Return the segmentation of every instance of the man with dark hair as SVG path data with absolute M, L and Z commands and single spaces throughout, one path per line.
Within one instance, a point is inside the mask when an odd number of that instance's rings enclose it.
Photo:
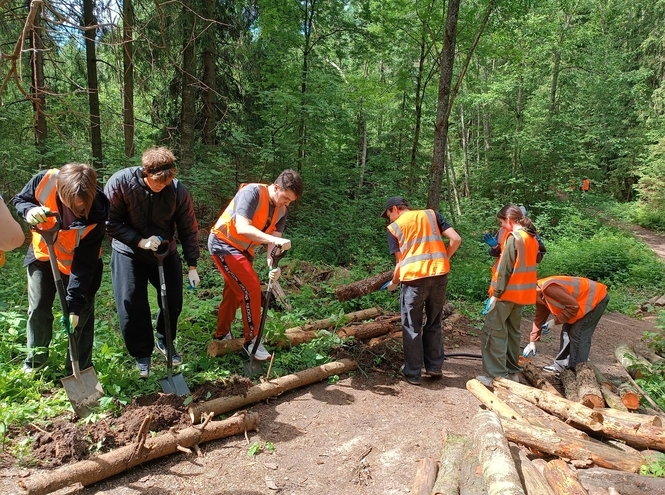
M 104 237 L 105 225 L 109 210 L 109 203 L 97 181 L 97 174 L 90 165 L 78 163 L 70 163 L 61 168 L 41 172 L 34 176 L 14 199 L 14 204 L 19 214 L 30 224 L 41 230 L 52 228 L 55 224 L 54 217 L 46 215 L 50 212 L 58 212 L 62 222 L 53 246 L 65 288 L 70 329 L 73 329 L 78 348 L 80 370 L 92 366 L 92 352 L 94 336 L 94 309 L 95 295 L 101 284 L 103 266 L 101 258 L 101 244 Z M 29 374 L 43 367 L 47 362 L 48 350 L 52 337 L 53 316 L 52 307 L 56 294 L 56 288 L 46 243 L 38 230 L 34 230 L 24 263 L 27 268 L 28 280 L 28 318 L 26 327 L 28 354 L 23 366 L 23 371 Z M 65 373 L 72 374 L 71 362 L 68 354 Z
M 105 192 L 110 201 L 110 214 L 106 229 L 112 238 L 111 274 L 120 327 L 129 354 L 134 358 L 141 378 L 149 377 L 152 351 L 155 346 L 165 357 L 167 353 L 162 303 L 160 298 L 156 325 L 157 339 L 155 344 L 148 294 L 148 282 L 159 291 L 158 261 L 154 254 L 159 248 L 163 241 L 168 241 L 168 254 L 163 260 L 172 338 L 176 337 L 177 321 L 182 309 L 183 295 L 182 262 L 178 253 L 175 238 L 176 229 L 182 246 L 183 254 L 189 268 L 188 280 L 191 286 L 196 287 L 200 280 L 196 268 L 199 255 L 198 226 L 194 211 L 192 199 L 186 187 L 176 179 L 175 157 L 171 151 L 164 147 L 152 147 L 142 155 L 142 167 L 129 167 L 115 173 L 106 184 Z M 180 355 L 173 347 L 172 363 L 175 367 L 183 362 Z
M 395 290 L 398 284 L 402 285 L 400 299 L 404 356 L 404 363 L 401 372 L 407 382 L 418 386 L 421 381 L 421 370 L 424 364 L 426 375 L 433 378 L 441 378 L 444 358 L 444 349 L 441 322 L 450 265 L 449 260 L 461 244 L 461 237 L 446 221 L 441 214 L 432 210 L 411 210 L 408 203 L 400 196 L 388 198 L 382 217 L 387 218 L 390 223 L 387 228 L 387 238 L 389 250 L 395 257 L 396 264 L 392 280 L 386 289 Z M 449 247 L 445 245 L 442 237 L 449 239 Z M 423 325 L 423 311 L 427 322 Z
M 301 197 L 303 190 L 302 179 L 298 173 L 290 169 L 282 172 L 271 185 L 254 183 L 241 185 L 240 189 L 212 228 L 208 243 L 209 250 L 217 267 L 224 279 L 223 297 L 218 312 L 218 321 L 214 339 L 231 339 L 231 326 L 238 308 L 242 309 L 245 342 L 244 349 L 248 356 L 256 338 L 261 315 L 261 287 L 259 279 L 252 266 L 255 246 L 267 244 L 267 263 L 270 268 L 273 261 L 270 254 L 274 245 L 281 246 L 282 250 L 290 249 L 290 240 L 282 238 L 285 224 L 288 205 Z M 257 360 L 266 360 L 271 356 L 260 342 L 253 357 Z M 276 282 L 282 272 L 278 267 L 270 270 L 270 278 Z

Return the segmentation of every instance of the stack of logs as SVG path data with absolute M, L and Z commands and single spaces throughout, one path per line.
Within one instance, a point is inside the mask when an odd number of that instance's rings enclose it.
M 420 461 L 412 489 L 411 495 L 493 494 L 499 495 L 602 495 L 620 494 L 626 495 L 665 494 L 665 479 L 637 475 L 641 468 L 659 457 L 661 462 L 665 451 L 665 415 L 662 411 L 640 407 L 638 393 L 628 387 L 616 389 L 593 365 L 586 362 L 573 371 L 561 375 L 567 397 L 563 397 L 529 361 L 523 363 L 525 378 L 534 386 L 528 386 L 503 378 L 494 379 L 492 391 L 475 379 L 467 381 L 467 388 L 481 403 L 484 409 L 476 414 L 470 425 L 471 436 L 465 437 L 445 434 L 441 459 L 426 458 Z M 617 350 L 617 357 L 636 352 L 632 347 L 626 346 Z

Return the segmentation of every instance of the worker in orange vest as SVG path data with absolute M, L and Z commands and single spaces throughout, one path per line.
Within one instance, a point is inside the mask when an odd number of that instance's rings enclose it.
M 545 371 L 559 373 L 565 369 L 575 369 L 577 364 L 588 360 L 592 336 L 601 317 L 607 306 L 609 299 L 607 288 L 604 284 L 580 277 L 560 276 L 553 276 L 538 280 L 536 295 L 536 310 L 529 342 L 523 353 L 524 357 L 536 354 L 536 342 L 540 340 L 542 333 L 546 333 L 556 325 L 563 324 L 560 339 L 560 349 L 552 364 L 544 367 Z
M 581 188 L 584 193 L 586 193 L 589 191 L 590 185 L 590 181 L 588 178 L 584 178 L 582 182 L 582 184 Z
M 406 200 L 399 195 L 388 199 L 382 217 L 388 219 L 390 223 L 387 228 L 387 240 L 390 253 L 394 254 L 396 263 L 392 279 L 387 289 L 393 291 L 401 284 L 400 298 L 404 362 L 401 372 L 406 381 L 414 385 L 420 385 L 423 364 L 427 377 L 442 378 L 442 366 L 445 358 L 441 325 L 451 258 L 461 244 L 461 238 L 454 228 L 448 224 L 441 214 L 432 210 L 411 210 Z M 442 237 L 449 239 L 449 247 L 445 245 Z M 423 312 L 427 320 L 423 324 Z
M 501 223 L 501 227 L 510 232 L 503 244 L 497 268 L 493 273 L 489 291 L 489 299 L 485 312 L 485 320 L 481 335 L 481 345 L 483 369 L 485 373 L 476 378 L 486 386 L 491 386 L 493 378 L 506 377 L 519 382 L 518 375 L 522 370 L 518 363 L 520 347 L 520 324 L 523 306 L 535 303 L 535 294 L 537 278 L 536 270 L 538 251 L 537 232 L 532 222 L 517 205 L 510 204 L 505 206 L 498 212 L 497 217 Z

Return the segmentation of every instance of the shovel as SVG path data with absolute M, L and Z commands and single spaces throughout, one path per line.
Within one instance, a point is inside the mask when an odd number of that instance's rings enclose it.
M 272 280 L 269 279 L 265 299 L 258 331 L 255 342 L 250 351 L 248 360 L 244 362 L 245 373 L 249 376 L 255 376 L 260 374 L 263 370 L 262 361 L 256 360 L 255 355 L 259 344 L 260 344 L 267 316 L 268 308 L 270 303 L 272 291 Z M 272 269 L 277 268 L 279 262 L 286 253 L 280 246 L 275 245 L 270 253 L 273 260 Z
M 164 271 L 163 262 L 169 251 L 169 241 L 163 240 L 158 249 L 154 254 L 158 262 L 158 269 L 160 285 L 161 310 L 163 314 L 165 337 L 167 352 L 167 377 L 159 380 L 161 386 L 164 393 L 173 394 L 180 396 L 190 394 L 190 391 L 186 383 L 182 374 L 172 375 L 172 364 L 173 346 L 167 295 Z
M 68 339 L 69 351 L 73 374 L 60 380 L 76 413 L 80 418 L 89 415 L 89 408 L 99 406 L 98 400 L 105 395 L 93 367 L 80 371 L 77 346 L 75 335 L 75 329 L 70 328 L 69 317 L 65 289 L 57 263 L 54 247 L 54 243 L 61 226 L 61 218 L 58 212 L 47 212 L 46 216 L 55 218 L 55 222 L 52 228 L 41 229 L 37 226 L 33 227 L 42 237 L 47 245 L 50 263 L 67 333 Z

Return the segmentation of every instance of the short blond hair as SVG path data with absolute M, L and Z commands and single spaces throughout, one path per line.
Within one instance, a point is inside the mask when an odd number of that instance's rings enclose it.
M 161 146 L 153 146 L 144 152 L 142 156 L 142 162 L 144 174 L 149 176 L 157 182 L 162 183 L 170 181 L 175 177 L 176 173 L 175 165 L 176 159 L 174 155 L 168 148 Z
M 87 219 L 97 193 L 97 174 L 94 168 L 88 164 L 80 163 L 68 163 L 59 170 L 56 180 L 56 188 L 62 202 L 66 204 L 70 209 L 78 198 L 83 204 L 83 208 L 82 217 Z

